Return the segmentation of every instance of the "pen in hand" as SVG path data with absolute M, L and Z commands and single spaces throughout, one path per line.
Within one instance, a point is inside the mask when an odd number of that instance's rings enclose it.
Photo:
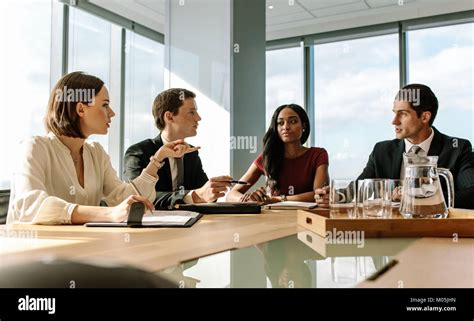
M 244 181 L 234 180 L 230 180 L 232 181 L 227 181 L 232 184 L 237 184 L 250 185 L 250 183 Z
M 129 182 L 132 187 L 137 195 L 142 196 L 143 196 L 141 192 L 138 189 L 132 180 L 129 181 Z
M 143 197 L 143 195 L 139 190 L 135 184 L 131 179 L 129 182 L 136 194 Z M 152 213 L 152 209 L 147 206 L 146 207 L 145 215 L 148 212 Z

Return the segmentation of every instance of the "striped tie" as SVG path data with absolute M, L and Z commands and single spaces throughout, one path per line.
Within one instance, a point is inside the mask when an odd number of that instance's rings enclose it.
M 413 145 L 410 149 L 408 153 L 409 154 L 415 155 L 419 153 L 422 150 L 421 147 L 417 146 L 418 145 Z

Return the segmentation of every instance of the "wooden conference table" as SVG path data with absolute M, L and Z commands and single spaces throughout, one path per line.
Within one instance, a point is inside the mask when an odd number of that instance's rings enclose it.
M 78 260 L 98 257 L 135 266 L 151 272 L 157 272 L 179 266 L 184 262 L 193 262 L 191 266 L 204 262 L 201 270 L 212 270 L 216 273 L 230 274 L 222 284 L 206 283 L 213 287 L 227 286 L 238 287 L 265 287 L 269 284 L 257 274 L 265 270 L 275 257 L 284 256 L 286 260 L 300 260 L 310 267 L 314 277 L 309 287 L 411 287 L 474 288 L 474 238 L 380 238 L 366 239 L 362 249 L 354 245 L 325 244 L 324 239 L 313 235 L 317 244 L 316 250 L 304 244 L 304 237 L 308 238 L 307 231 L 296 223 L 297 212 L 293 210 L 264 210 L 260 215 L 206 215 L 191 228 L 114 228 L 73 226 L 7 225 L 0 226 L 0 265 L 20 263 L 52 256 L 62 258 Z M 360 278 L 360 271 L 364 271 L 368 258 L 381 258 L 384 263 L 395 259 L 397 263 L 373 281 L 367 280 L 368 272 Z M 343 274 L 358 273 L 359 277 L 351 274 L 352 281 L 339 283 L 344 277 L 334 269 L 339 262 L 354 264 L 342 269 Z M 256 277 L 252 282 L 253 269 L 262 271 L 255 271 Z

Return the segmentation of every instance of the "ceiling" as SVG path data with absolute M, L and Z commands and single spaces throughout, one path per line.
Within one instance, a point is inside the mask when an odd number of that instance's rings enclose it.
M 267 40 L 271 40 L 323 32 L 417 18 L 474 9 L 474 0 L 468 0 L 339 0 L 266 0 L 266 26 Z M 165 0 L 90 0 L 90 2 L 158 31 L 164 34 L 165 10 Z M 210 2 L 219 0 L 205 0 Z
M 430 16 L 474 9 L 474 0 L 468 0 L 351 0 L 295 0 L 291 2 L 287 0 L 267 0 L 266 26 L 267 40 L 291 37 L 303 35 L 358 27 Z

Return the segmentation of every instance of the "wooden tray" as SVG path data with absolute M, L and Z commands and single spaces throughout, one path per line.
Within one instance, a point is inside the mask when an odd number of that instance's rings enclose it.
M 368 219 L 364 218 L 350 219 L 346 214 L 341 214 L 336 218 L 330 218 L 329 210 L 318 209 L 313 211 L 297 210 L 297 223 L 309 230 L 321 236 L 326 237 L 327 235 L 335 237 L 339 231 L 355 232 L 364 231 L 364 237 L 470 237 L 474 237 L 474 211 L 458 209 L 451 209 L 448 218 L 444 219 L 406 219 L 398 215 L 394 215 L 392 219 Z
M 368 239 L 362 239 L 363 243 L 359 243 L 358 239 L 350 243 L 338 244 L 338 242 L 333 242 L 309 230 L 305 230 L 297 234 L 297 238 L 306 245 L 323 257 L 343 257 L 366 256 L 393 256 L 397 254 L 402 250 L 406 248 L 413 243 L 417 239 L 409 238 L 391 238 L 387 239 L 382 243 L 378 240 L 374 238 Z

